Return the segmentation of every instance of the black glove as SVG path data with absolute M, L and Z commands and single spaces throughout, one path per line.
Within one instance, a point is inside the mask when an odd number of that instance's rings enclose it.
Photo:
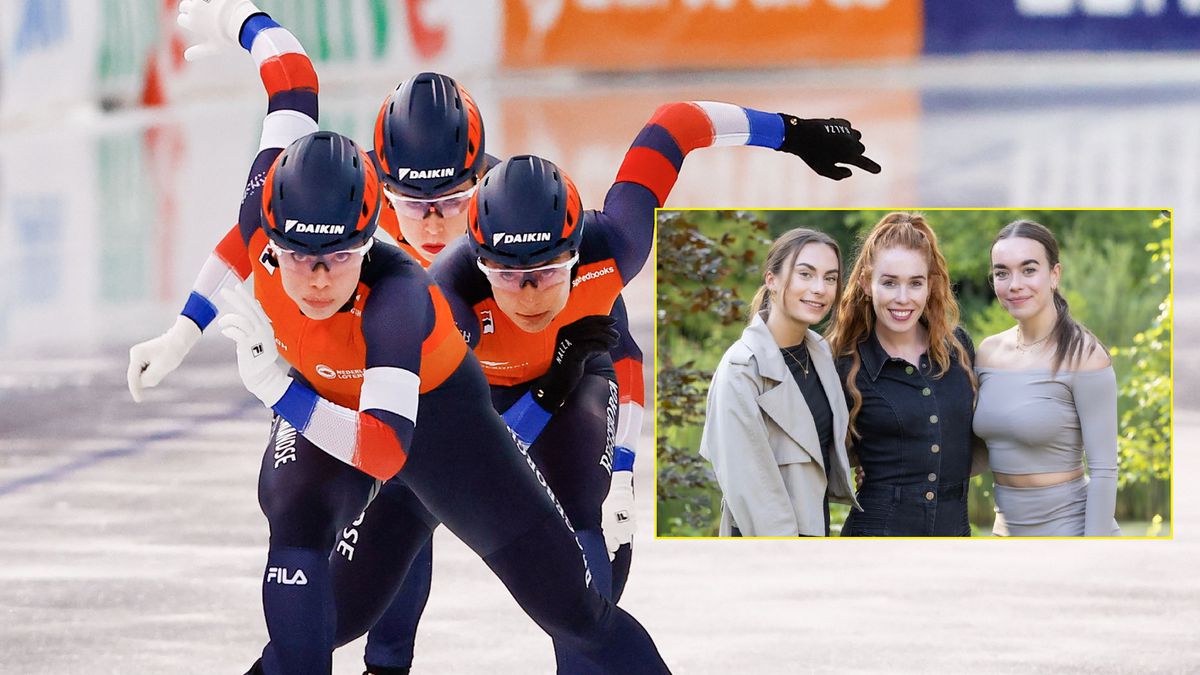
M 864 156 L 865 147 L 860 141 L 862 133 L 853 128 L 847 120 L 838 118 L 822 119 L 801 119 L 791 115 L 779 113 L 784 123 L 784 140 L 778 150 L 799 156 L 815 173 L 836 180 L 841 180 L 851 175 L 851 169 L 836 164 L 851 164 L 872 173 L 879 173 L 881 168 L 876 162 Z
M 556 337 L 554 352 L 549 370 L 534 382 L 531 391 L 534 399 L 541 407 L 549 412 L 554 412 L 563 404 L 583 376 L 585 363 L 593 355 L 610 351 L 618 342 L 620 333 L 613 327 L 616 319 L 605 315 L 586 316 L 560 328 Z

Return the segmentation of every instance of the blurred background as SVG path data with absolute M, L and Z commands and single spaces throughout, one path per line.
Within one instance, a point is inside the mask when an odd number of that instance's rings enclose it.
M 254 491 L 269 415 L 241 387 L 226 340 L 208 335 L 183 365 L 139 407 L 129 400 L 124 381 L 128 347 L 169 327 L 202 261 L 234 219 L 267 103 L 251 60 L 237 50 L 196 64 L 181 60 L 187 38 L 174 28 L 175 0 L 5 0 L 0 6 L 0 515 L 0 670 L 6 673 L 242 672 L 265 640 L 258 590 L 267 534 Z M 1196 215 L 1200 213 L 1200 6 L 1193 0 L 598 0 L 260 0 L 307 47 L 322 80 L 321 124 L 369 145 L 377 107 L 401 79 L 426 68 L 452 74 L 472 92 L 485 118 L 487 150 L 495 155 L 536 152 L 565 167 L 579 186 L 585 206 L 598 207 L 632 138 L 659 103 L 710 98 L 807 117 L 851 119 L 883 172 L 834 183 L 815 176 L 797 158 L 760 149 L 718 148 L 691 154 L 667 206 L 749 209 L 959 207 L 1174 209 L 1178 322 L 1184 336 L 1197 329 Z M 632 576 L 622 603 L 648 627 L 676 672 L 871 672 L 904 670 L 1180 672 L 1200 664 L 1200 578 L 1189 572 L 1200 550 L 1190 526 L 1200 513 L 1195 452 L 1175 451 L 1170 540 L 1131 542 L 755 542 L 750 545 L 654 539 L 652 401 L 650 396 L 637 465 L 639 535 Z M 432 596 L 418 638 L 418 669 L 440 672 L 549 672 L 549 643 L 466 548 L 439 531 Z M 1196 345 L 1185 338 L 1175 348 L 1175 437 L 1191 444 L 1200 425 Z M 653 382 L 653 274 L 644 271 L 626 291 L 635 333 L 647 355 L 646 382 Z M 337 653 L 335 672 L 360 673 L 360 644 Z
M 1120 467 L 1117 515 L 1124 536 L 1170 536 L 1171 483 L 1171 247 L 1169 214 L 1154 210 L 1123 211 L 926 210 L 926 219 L 937 235 L 939 247 L 947 262 L 964 327 L 977 345 L 986 337 L 1010 328 L 1015 322 L 996 299 L 989 283 L 989 246 L 1001 227 L 1016 220 L 1032 220 L 1048 226 L 1059 240 L 1064 270 L 1061 283 L 1073 317 L 1085 325 L 1109 348 L 1118 382 L 1119 458 Z M 659 211 L 658 307 L 658 455 L 656 528 L 659 535 L 715 536 L 720 514 L 720 491 L 705 461 L 696 456 L 705 417 L 708 381 L 726 349 L 740 337 L 749 315 L 749 303 L 762 282 L 762 264 L 772 241 L 791 228 L 804 227 L 828 233 L 838 241 L 847 271 L 853 266 L 861 238 L 887 213 L 883 211 L 664 211 Z M 974 534 L 990 534 L 994 515 L 991 471 L 972 479 L 969 509 Z M 837 535 L 849 509 L 845 505 L 832 504 L 831 529 Z M 812 327 L 820 333 L 827 329 L 827 321 Z

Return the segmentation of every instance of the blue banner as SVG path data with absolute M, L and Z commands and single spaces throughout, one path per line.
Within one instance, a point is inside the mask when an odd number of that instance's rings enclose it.
M 1200 49 L 1200 0 L 989 0 L 982 2 L 969 2 L 962 0 L 925 0 L 925 54 L 955 54 L 985 51 L 1139 50 L 1181 50 Z

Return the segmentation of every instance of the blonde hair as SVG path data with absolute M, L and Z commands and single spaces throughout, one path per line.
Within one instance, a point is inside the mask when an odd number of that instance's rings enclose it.
M 807 228 L 795 228 L 784 233 L 775 240 L 769 250 L 763 266 L 763 283 L 757 291 L 750 305 L 749 322 L 758 314 L 764 321 L 768 318 L 772 304 L 772 298 L 766 283 L 767 273 L 783 281 L 783 287 L 787 287 L 794 272 L 795 258 L 807 244 L 816 243 L 828 246 L 833 250 L 838 261 L 838 280 L 829 320 L 831 324 L 836 322 L 837 309 L 844 285 L 842 278 L 842 260 L 839 246 L 835 240 L 827 234 Z
M 856 385 L 856 377 L 862 366 L 858 346 L 867 340 L 875 327 L 876 317 L 871 299 L 865 288 L 869 288 L 875 261 L 880 252 L 892 248 L 903 248 L 923 254 L 929 266 L 929 293 L 925 308 L 919 320 L 929 332 L 929 349 L 934 368 L 933 377 L 940 378 L 950 369 L 952 350 L 960 366 L 968 376 L 973 392 L 977 392 L 977 383 L 966 348 L 953 336 L 961 315 L 951 289 L 947 263 L 937 245 L 937 238 L 921 213 L 893 212 L 885 216 L 861 241 L 858 255 L 847 282 L 847 290 L 841 297 L 838 320 L 829 326 L 825 334 L 835 358 L 847 357 L 852 361 L 843 386 L 854 402 L 850 410 L 848 446 L 854 438 L 860 438 L 855 422 L 862 407 L 862 396 Z

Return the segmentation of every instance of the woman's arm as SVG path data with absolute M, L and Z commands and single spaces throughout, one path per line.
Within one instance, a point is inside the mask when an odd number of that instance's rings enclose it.
M 759 385 L 756 375 L 746 366 L 725 361 L 718 367 L 709 390 L 707 416 L 701 443 L 702 452 L 712 464 L 725 501 L 740 531 L 747 536 L 795 536 L 799 534 L 799 525 L 774 454 L 769 444 L 767 428 L 757 403 Z
M 1084 536 L 1111 536 L 1116 503 L 1118 454 L 1117 393 L 1115 373 L 1110 366 L 1101 370 L 1075 372 L 1072 391 L 1079 418 L 1090 481 L 1087 490 Z

